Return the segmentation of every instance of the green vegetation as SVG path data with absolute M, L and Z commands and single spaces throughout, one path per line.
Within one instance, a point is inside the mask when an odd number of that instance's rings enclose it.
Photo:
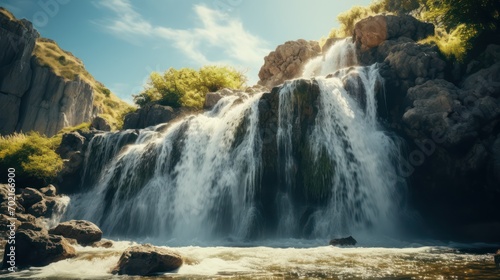
M 340 27 L 331 30 L 329 38 L 351 36 L 355 23 L 363 18 L 380 13 L 397 14 L 409 14 L 421 20 L 435 24 L 437 34 L 422 41 L 422 43 L 435 43 L 446 57 L 462 61 L 468 56 L 476 52 L 474 49 L 482 50 L 487 44 L 500 41 L 500 33 L 498 25 L 500 18 L 500 1 L 496 0 L 445 0 L 441 1 L 429 0 L 379 0 L 366 7 L 356 6 L 338 16 Z
M 83 123 L 74 127 L 68 127 L 61 130 L 57 134 L 50 138 L 33 131 L 26 134 L 17 133 L 7 136 L 0 136 L 0 170 L 6 170 L 9 168 L 15 168 L 16 172 L 16 177 L 21 183 L 26 184 L 40 185 L 47 184 L 54 180 L 58 172 L 63 168 L 63 162 L 59 155 L 55 152 L 56 148 L 60 145 L 63 134 L 75 131 L 88 131 L 91 123 Z M 7 178 L 5 175 L 3 178 Z
M 38 59 L 38 61 L 42 66 L 49 67 L 57 75 L 69 80 L 74 80 L 79 78 L 92 86 L 94 90 L 94 105 L 100 113 L 99 116 L 103 117 L 109 122 L 113 129 L 119 129 L 123 124 L 123 116 L 125 112 L 130 112 L 133 107 L 120 99 L 101 83 L 95 80 L 91 74 L 87 72 L 82 61 L 69 52 L 63 50 L 51 39 L 39 38 L 36 43 L 34 54 Z
M 5 170 L 9 168 L 15 168 L 16 172 L 16 177 L 30 183 L 41 184 L 47 184 L 56 177 L 57 173 L 62 169 L 63 163 L 61 158 L 55 152 L 56 147 L 60 142 L 60 138 L 48 138 L 41 135 L 36 132 L 31 132 L 27 134 L 15 134 L 4 137 L 0 137 L 0 169 Z
M 149 83 L 143 91 L 139 94 L 134 96 L 135 103 L 141 107 L 152 102 L 157 102 L 160 104 L 175 107 L 181 107 L 202 108 L 207 93 L 216 91 L 225 88 L 229 88 L 238 89 L 242 87 L 246 80 L 245 76 L 240 72 L 231 67 L 223 66 L 205 66 L 197 70 L 189 68 L 176 69 L 171 68 L 162 74 L 155 72 L 151 74 Z

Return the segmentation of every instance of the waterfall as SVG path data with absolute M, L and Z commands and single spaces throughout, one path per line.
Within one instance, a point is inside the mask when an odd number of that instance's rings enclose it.
M 166 240 L 210 240 L 228 238 L 240 240 L 271 237 L 284 238 L 321 238 L 379 228 L 390 229 L 394 222 L 397 189 L 402 182 L 397 180 L 395 163 L 398 156 L 398 145 L 383 130 L 377 119 L 376 95 L 384 85 L 375 65 L 367 67 L 355 66 L 354 46 L 347 38 L 334 44 L 324 57 L 315 58 L 305 67 L 304 76 L 315 76 L 310 79 L 288 81 L 277 91 L 252 95 L 226 96 L 210 111 L 171 123 L 136 131 L 131 130 L 97 135 L 89 144 L 85 162 L 84 186 L 88 191 L 72 197 L 66 217 L 94 221 L 110 236 L 141 238 L 151 237 Z M 274 121 L 276 129 L 270 138 L 263 139 L 263 126 L 272 126 Z M 269 121 L 261 120 L 261 109 L 267 106 L 273 110 Z M 278 94 L 277 103 L 263 104 L 265 95 Z

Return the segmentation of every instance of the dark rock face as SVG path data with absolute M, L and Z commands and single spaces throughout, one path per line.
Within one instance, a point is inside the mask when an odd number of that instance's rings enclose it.
M 134 246 L 126 250 L 121 256 L 116 268 L 113 270 L 113 274 L 140 275 L 150 275 L 155 273 L 168 272 L 179 268 L 183 264 L 183 260 L 180 254 L 174 251 L 167 249 L 155 247 L 146 243 L 145 245 Z
M 54 228 L 49 230 L 49 234 L 59 235 L 77 240 L 78 243 L 82 245 L 89 245 L 93 243 L 101 240 L 102 236 L 102 231 L 94 224 L 92 222 L 80 220 L 72 220 L 65 222 L 61 223 Z
M 301 76 L 303 67 L 308 60 L 320 54 L 321 50 L 317 41 L 308 41 L 301 39 L 296 41 L 289 41 L 279 46 L 267 56 L 264 59 L 264 64 L 259 71 L 260 85 L 270 88 L 282 84 L 285 80 L 289 80 Z
M 173 108 L 169 106 L 165 106 L 157 104 L 148 104 L 135 112 L 127 114 L 124 119 L 123 129 L 140 129 L 168 122 L 182 115 L 188 114 L 192 112 L 192 110 L 188 108 Z
M 28 20 L 12 20 L 0 12 L 0 48 L 2 55 L 0 55 L 0 134 L 9 134 L 16 131 L 26 131 L 34 130 L 46 135 L 51 136 L 64 127 L 76 125 L 89 120 L 93 112 L 93 88 L 78 77 L 74 80 L 70 81 L 58 76 L 47 67 L 41 65 L 36 57 L 32 55 L 39 34 Z
M 333 246 L 354 246 L 358 243 L 357 242 L 352 236 L 351 236 L 344 238 L 334 239 L 330 240 L 329 244 Z
M 31 266 L 39 267 L 41 266 L 45 266 L 51 263 L 76 256 L 75 250 L 63 236 L 46 235 L 39 231 L 27 230 L 19 230 L 16 234 L 15 256 L 16 266 L 23 268 Z M 6 244 L 4 253 L 3 268 L 7 268 L 11 266 L 7 263 L 10 259 L 9 254 L 11 245 Z
M 500 187 L 499 175 L 500 111 L 500 54 L 500 46 L 490 45 L 482 55 L 468 65 L 464 76 L 446 73 L 452 68 L 442 57 L 436 47 L 414 42 L 431 34 L 432 28 L 409 17 L 377 16 L 360 21 L 355 28 L 358 60 L 364 65 L 379 63 L 380 74 L 385 80 L 386 95 L 384 103 L 379 105 L 379 115 L 387 119 L 387 124 L 407 140 L 409 146 L 407 158 L 402 159 L 400 173 L 409 180 L 411 201 L 426 221 L 444 237 L 473 241 L 498 241 L 500 236 L 499 221 L 495 213 L 500 213 Z

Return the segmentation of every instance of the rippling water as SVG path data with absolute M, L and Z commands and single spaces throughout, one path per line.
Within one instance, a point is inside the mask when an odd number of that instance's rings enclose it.
M 355 279 L 500 279 L 500 269 L 495 268 L 492 253 L 469 253 L 474 250 L 460 250 L 449 247 L 381 248 L 341 248 L 329 246 L 306 248 L 246 247 L 205 247 L 191 246 L 174 248 L 185 256 L 185 263 L 177 272 L 148 277 L 115 276 L 108 273 L 118 261 L 121 254 L 132 243 L 128 242 L 116 242 L 113 248 L 108 249 L 84 248 L 79 246 L 77 258 L 57 262 L 42 268 L 35 268 L 25 271 L 7 275 L 0 275 L 1 279 L 23 278 L 38 279 L 193 279 Z

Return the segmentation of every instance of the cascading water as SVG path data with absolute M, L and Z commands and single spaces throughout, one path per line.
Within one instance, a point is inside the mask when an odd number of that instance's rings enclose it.
M 68 218 L 87 219 L 97 223 L 109 236 L 150 237 L 166 240 L 210 240 L 229 237 L 240 239 L 266 237 L 317 237 L 326 238 L 336 234 L 346 234 L 369 228 L 388 227 L 392 220 L 394 193 L 398 183 L 394 162 L 399 147 L 382 130 L 377 121 L 376 94 L 382 84 L 376 67 L 350 67 L 356 62 L 352 43 L 346 40 L 335 43 L 324 58 L 314 59 L 306 66 L 304 76 L 332 75 L 314 78 L 306 83 L 317 95 L 302 89 L 300 80 L 287 81 L 278 92 L 278 100 L 275 138 L 263 139 L 263 121 L 260 117 L 263 94 L 224 97 L 211 112 L 188 117 L 175 123 L 142 130 L 100 134 L 92 140 L 87 151 L 84 184 L 90 191 L 73 196 L 67 214 Z M 262 175 L 272 169 L 274 181 Z M 276 149 L 269 149 L 268 140 Z

